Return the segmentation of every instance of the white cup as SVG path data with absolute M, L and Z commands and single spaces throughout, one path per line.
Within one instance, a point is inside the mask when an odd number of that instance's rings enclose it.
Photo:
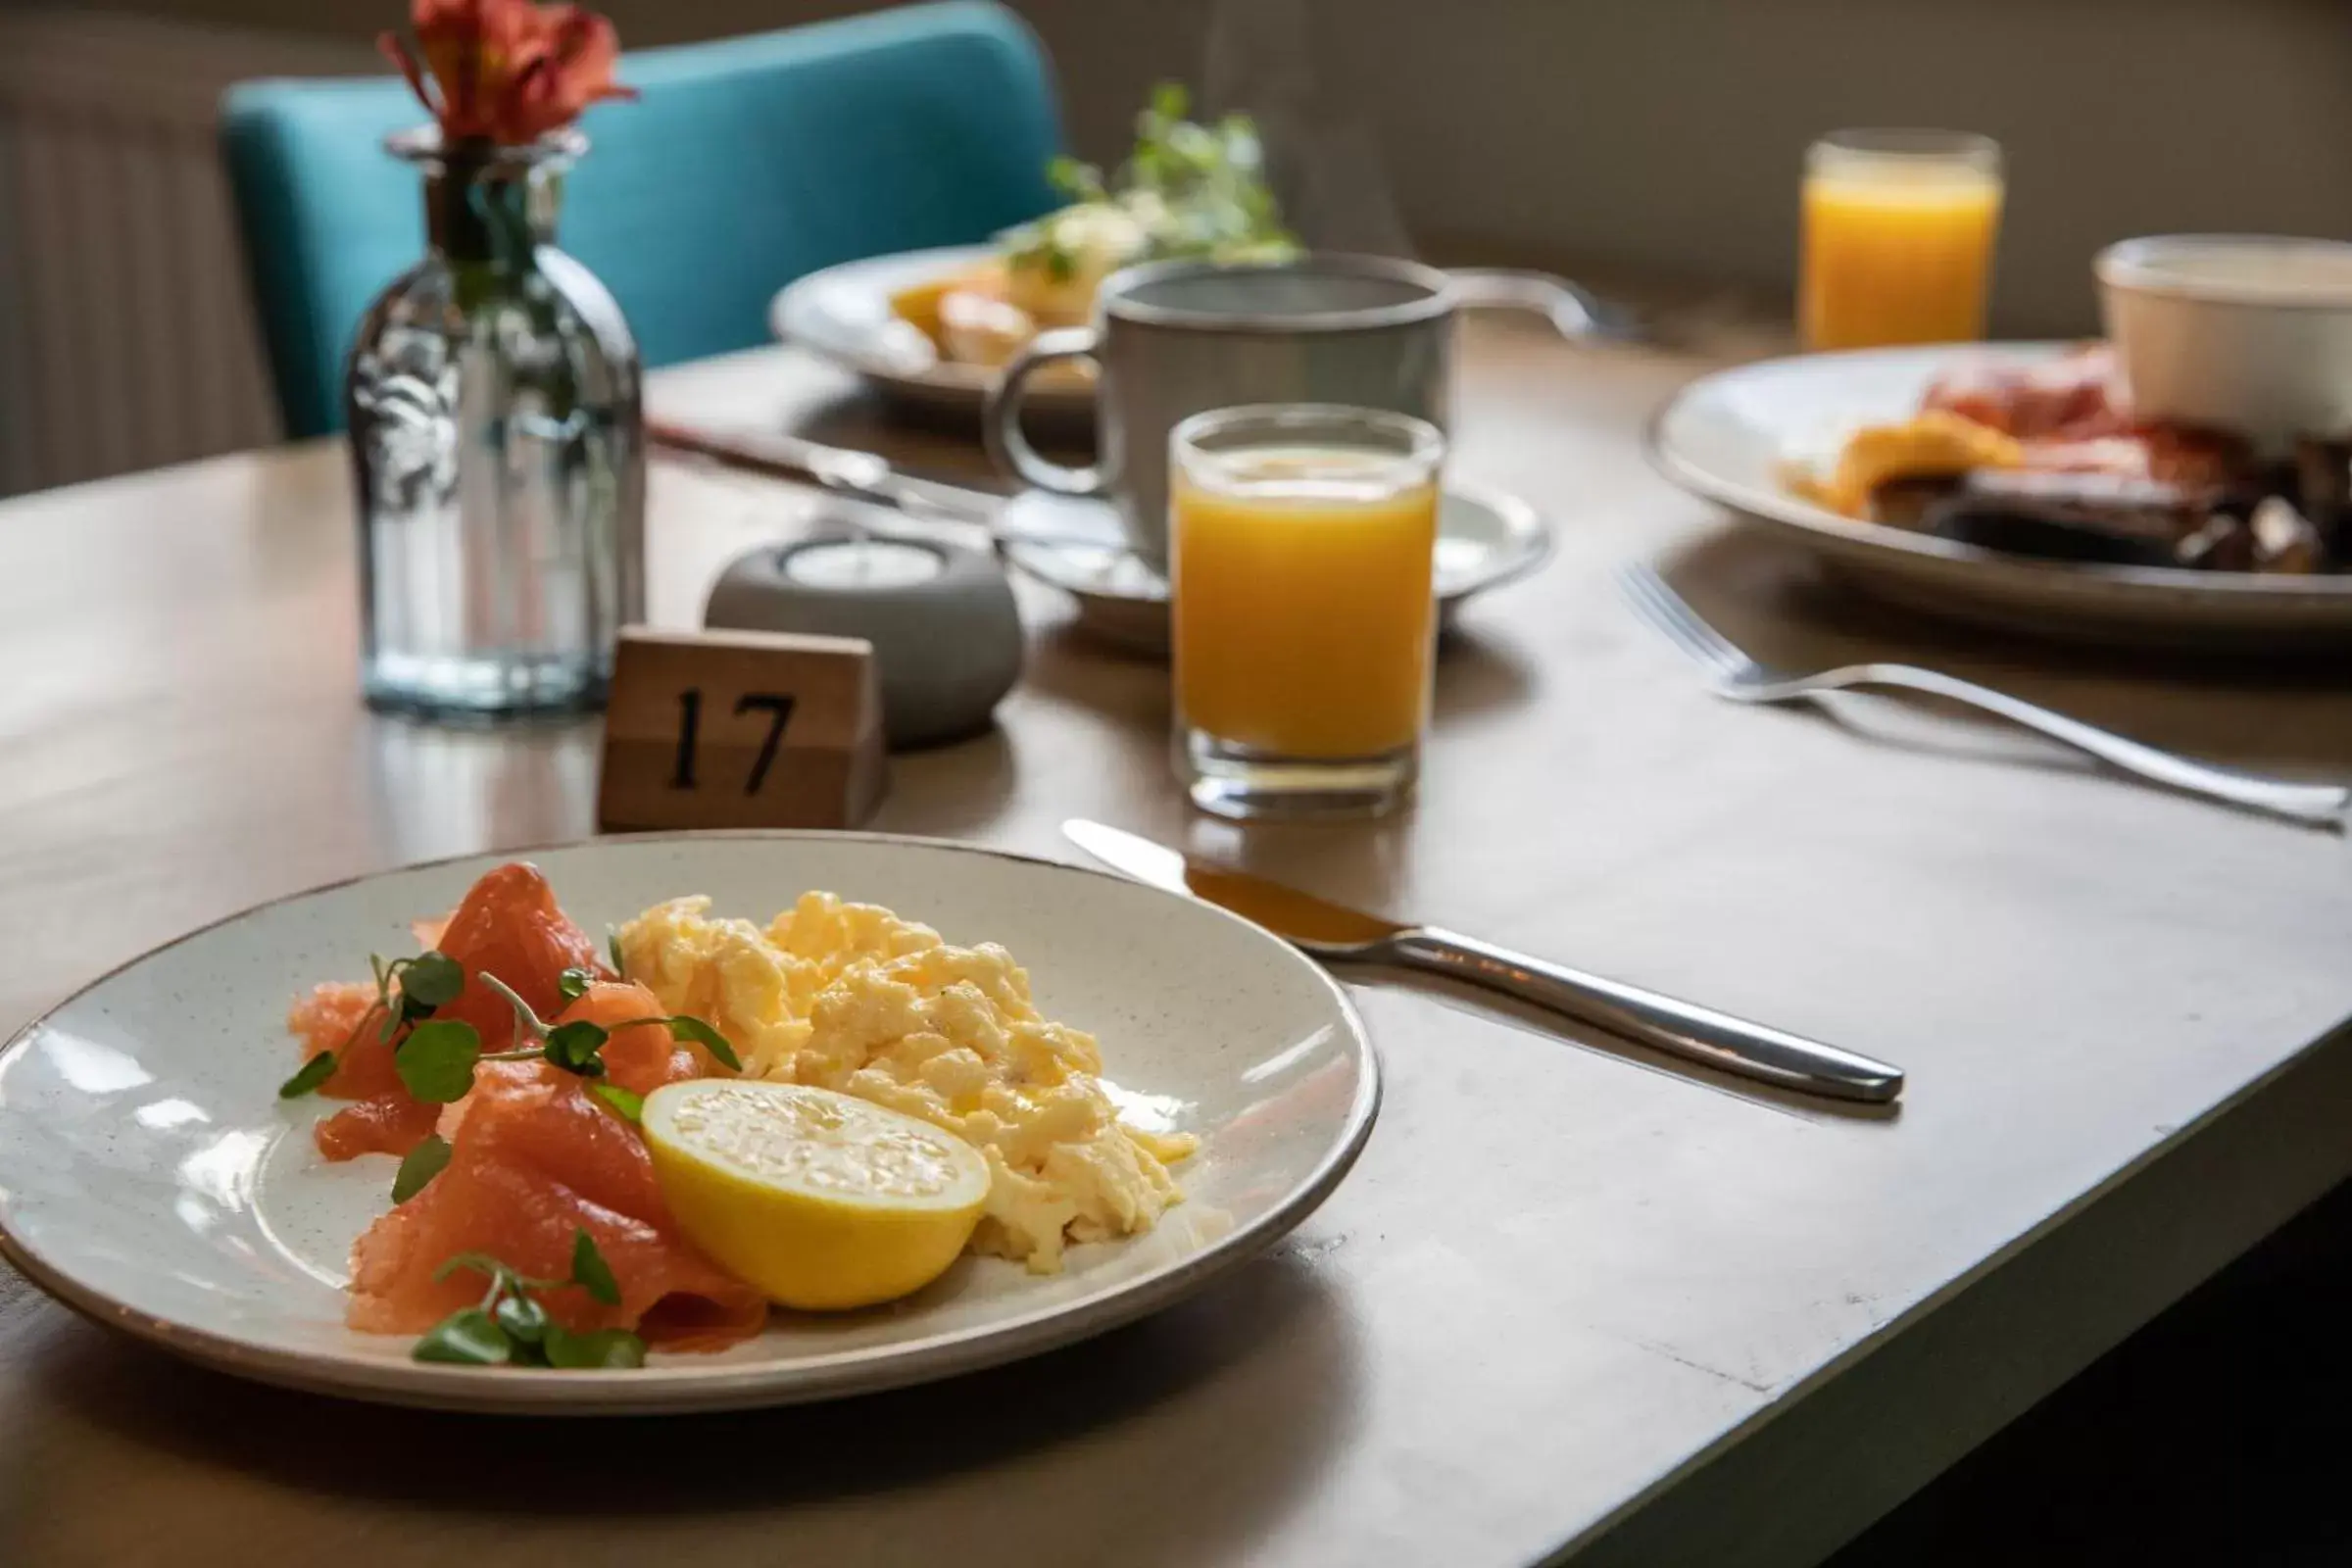
M 2128 240 L 2106 248 L 2095 261 L 2105 323 L 2130 388 L 2133 414 L 2144 421 L 2212 427 L 2243 435 L 2265 450 L 2288 450 L 2298 437 L 2341 438 L 2352 431 L 2352 244 L 2327 240 L 2246 235 L 2168 235 Z
M 982 428 L 998 465 L 1031 486 L 1065 494 L 1111 496 L 1132 551 L 1156 569 L 1167 566 L 1169 435 L 1177 424 L 1196 414 L 1235 406 L 1297 403 L 1348 405 L 1407 415 L 1446 430 L 1454 318 L 1463 307 L 1494 305 L 1540 310 L 1571 336 L 1591 336 L 1595 326 L 1590 301 L 1571 284 L 1542 274 L 1506 271 L 1448 271 L 1395 258 L 1311 254 L 1288 263 L 1230 266 L 1198 260 L 1146 264 L 1114 273 L 1098 289 L 1093 325 L 1041 333 L 1014 358 L 991 392 Z M 1099 464 L 1078 469 L 1049 462 L 1028 444 L 1018 423 L 1027 382 L 1040 368 L 1064 360 L 1090 360 L 1097 366 Z

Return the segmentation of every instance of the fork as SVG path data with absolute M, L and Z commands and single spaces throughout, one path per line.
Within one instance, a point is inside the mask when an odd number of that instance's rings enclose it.
M 1805 675 L 1769 669 L 1716 632 L 1648 564 L 1639 564 L 1621 569 L 1618 582 L 1636 611 L 1698 664 L 1715 694 L 1739 702 L 1768 705 L 1818 699 L 1822 694 L 1852 688 L 1890 688 L 1931 694 L 1996 715 L 2079 750 L 2118 769 L 2174 790 L 2301 821 L 2342 828 L 2352 789 L 2273 779 L 2204 764 L 2165 752 L 1960 678 L 1918 666 L 1876 662 L 1846 665 Z

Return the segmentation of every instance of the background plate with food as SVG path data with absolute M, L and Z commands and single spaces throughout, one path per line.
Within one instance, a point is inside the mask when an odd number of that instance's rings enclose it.
M 2352 643 L 2352 574 L 2344 573 L 2325 453 L 2314 448 L 2307 465 L 2253 463 L 2226 440 L 2189 430 L 2136 428 L 2111 390 L 2111 368 L 2096 347 L 2055 343 L 1886 349 L 1795 357 L 1717 371 L 1686 386 L 1654 418 L 1648 438 L 1653 461 L 1673 481 L 1802 541 L 1853 582 L 1893 601 L 1984 624 L 2061 640 L 2284 650 Z
M 1069 204 L 1000 235 L 993 244 L 902 254 L 844 264 L 801 278 L 778 293 L 770 309 L 775 334 L 841 364 L 903 403 L 976 416 L 1000 368 L 1040 332 L 1090 320 L 1097 287 L 1109 274 L 1136 263 L 1177 259 L 1253 262 L 1285 260 L 1299 248 L 1280 220 L 1253 125 L 1247 116 L 1229 115 L 1209 124 L 1191 122 L 1184 88 L 1166 83 L 1138 118 L 1135 150 L 1111 175 L 1063 157 L 1048 172 Z M 1092 378 L 1062 369 L 1035 381 L 1026 406 L 1047 418 L 1079 419 L 1092 416 Z
M 732 834 L 610 839 L 535 854 L 536 869 L 484 857 L 384 873 L 256 907 L 128 963 L 30 1025 L 0 1054 L 0 1242 L 29 1278 L 82 1311 L 193 1358 L 265 1381 L 405 1404 L 585 1414 L 778 1404 L 936 1378 L 1067 1343 L 1164 1305 L 1282 1236 L 1337 1186 L 1370 1131 L 1379 1074 L 1361 1028 L 1334 981 L 1285 944 L 1212 906 L 1093 872 L 966 847 L 867 835 Z M 744 1140 L 781 1116 L 812 1161 L 804 1180 Z M 954 1179 L 859 1196 L 843 1172 L 912 1170 L 929 1159 Z M 891 1243 L 829 1251 L 852 1225 Z M 1123 1170 L 1147 1183 L 1078 1180 Z
M 803 276 L 777 294 L 770 309 L 770 327 L 780 340 L 808 350 L 857 374 L 876 391 L 904 407 L 977 421 L 997 371 L 989 366 L 948 359 L 921 327 L 897 314 L 896 300 L 910 293 L 940 288 L 947 279 L 967 274 L 997 257 L 995 246 L 977 245 L 908 252 L 849 262 Z M 1092 382 L 1072 379 L 1038 381 L 1029 398 L 1028 411 L 1043 419 L 1070 423 L 1092 420 Z

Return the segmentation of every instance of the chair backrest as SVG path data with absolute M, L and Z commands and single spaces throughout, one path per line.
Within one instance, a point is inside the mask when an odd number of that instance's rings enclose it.
M 600 276 L 626 312 L 649 368 L 764 341 L 768 300 L 788 280 L 839 261 L 907 249 L 977 241 L 1054 205 L 1044 172 L 1060 134 L 1043 52 L 1019 19 L 988 0 L 948 0 L 761 35 L 627 55 L 620 74 L 641 99 L 598 107 L 583 120 L 593 151 L 567 179 L 559 244 Z M 340 428 L 343 365 L 359 319 L 376 293 L 423 253 L 421 206 L 416 172 L 381 150 L 384 136 L 422 118 L 404 82 L 386 79 L 248 82 L 231 89 L 222 106 L 222 141 L 285 429 L 297 439 Z

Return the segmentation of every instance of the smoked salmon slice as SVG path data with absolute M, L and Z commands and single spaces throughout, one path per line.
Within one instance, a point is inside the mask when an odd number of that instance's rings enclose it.
M 718 1065 L 701 1046 L 675 1042 L 666 1029 L 644 1021 L 665 1017 L 665 1010 L 652 991 L 636 983 L 597 983 L 569 1005 L 555 1023 L 588 1020 L 604 1027 L 611 1036 L 601 1054 L 610 1079 L 643 1096 L 665 1084 L 717 1074 Z
M 463 966 L 466 978 L 459 996 L 435 1014 L 473 1025 L 488 1053 L 511 1045 L 515 1020 L 510 1004 L 479 977 L 489 973 L 523 997 L 542 1017 L 552 1018 L 564 1003 L 559 988 L 564 971 L 574 967 L 604 973 L 594 942 L 564 914 L 547 880 L 533 865 L 514 861 L 481 876 L 445 922 L 418 921 L 419 936 L 431 929 L 440 951 Z M 313 1138 L 323 1157 L 340 1161 L 368 1152 L 404 1155 L 433 1130 L 442 1108 L 414 1100 L 394 1070 L 395 1040 L 384 1040 L 373 987 L 364 983 L 329 983 L 297 1002 L 288 1015 L 289 1029 L 301 1038 L 305 1058 L 326 1051 L 339 1052 L 336 1070 L 320 1089 L 326 1096 L 361 1102 L 318 1123 Z M 629 1031 L 667 1039 L 659 1029 Z
M 466 980 L 457 999 L 439 1008 L 434 1017 L 467 1022 L 479 1033 L 485 1053 L 507 1049 L 514 1030 L 512 1004 L 479 978 L 487 972 L 517 993 L 540 1017 L 552 1019 L 564 1005 L 559 987 L 564 971 L 576 967 L 603 974 L 597 945 L 564 915 L 547 879 L 535 866 L 516 861 L 493 869 L 478 880 L 451 915 L 439 938 L 438 950 L 464 967 Z
M 314 1129 L 314 1144 L 329 1161 L 340 1161 L 370 1152 L 405 1155 L 433 1131 L 444 1107 L 416 1100 L 402 1088 L 368 1098 L 319 1121 Z
M 393 1046 L 381 1038 L 382 1009 L 377 1005 L 372 985 L 328 982 L 296 1003 L 288 1014 L 288 1028 L 301 1039 L 306 1059 L 322 1052 L 338 1052 L 336 1069 L 321 1088 L 322 1094 L 359 1102 L 318 1122 L 314 1131 L 314 1141 L 326 1159 L 344 1160 L 365 1152 L 406 1153 L 433 1129 L 440 1107 L 416 1101 L 401 1084 L 393 1064 Z
M 549 1023 L 589 1021 L 606 1029 L 602 1080 L 586 1078 L 535 1059 L 478 1064 L 472 1091 L 451 1105 L 418 1102 L 401 1084 L 373 987 L 324 984 L 297 1003 L 287 1020 L 309 1055 L 333 1050 L 338 1064 L 322 1091 L 356 1102 L 318 1124 L 316 1144 L 330 1160 L 371 1152 L 404 1154 L 436 1130 L 452 1145 L 448 1164 L 421 1189 L 375 1222 L 354 1244 L 349 1322 L 362 1331 L 416 1335 L 483 1298 L 487 1282 L 469 1269 L 435 1277 L 457 1253 L 487 1253 L 527 1278 L 566 1279 L 578 1232 L 588 1232 L 620 1287 L 619 1304 L 601 1303 L 576 1285 L 551 1286 L 534 1293 L 551 1316 L 577 1333 L 622 1327 L 670 1349 L 714 1349 L 758 1332 L 767 1313 L 761 1295 L 713 1266 L 681 1238 L 665 1206 L 637 1128 L 591 1088 L 603 1080 L 640 1094 L 717 1070 L 705 1049 L 673 1040 L 657 998 L 642 986 L 600 979 L 567 1004 L 561 990 L 565 969 L 603 975 L 594 944 L 562 913 L 544 877 L 530 865 L 510 863 L 483 876 L 434 936 L 439 951 L 463 966 L 466 985 L 433 1016 L 471 1024 L 488 1054 L 515 1044 L 514 1009 L 481 976 L 490 974 L 516 992 Z
M 356 1330 L 395 1334 L 422 1333 L 456 1310 L 480 1302 L 486 1282 L 469 1270 L 435 1279 L 445 1260 L 461 1252 L 488 1252 L 526 1277 L 567 1278 L 577 1231 L 590 1233 L 621 1289 L 618 1306 L 607 1306 L 572 1285 L 537 1292 L 549 1313 L 572 1331 L 632 1328 L 652 1344 L 678 1349 L 714 1349 L 759 1332 L 767 1308 L 759 1293 L 716 1268 L 683 1240 L 665 1206 L 637 1128 L 589 1092 L 589 1081 L 535 1060 L 481 1065 L 474 1089 L 443 1121 L 453 1146 L 450 1163 L 419 1192 L 375 1222 L 354 1245 L 349 1321 Z M 668 1041 L 664 1030 L 622 1030 L 608 1051 L 635 1035 Z M 632 1064 L 665 1074 L 680 1064 L 646 1057 Z

